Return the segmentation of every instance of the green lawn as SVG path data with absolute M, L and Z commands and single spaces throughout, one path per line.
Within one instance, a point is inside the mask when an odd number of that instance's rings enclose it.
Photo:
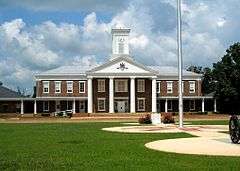
M 0 170 L 87 170 L 239 170 L 240 166 L 240 157 L 214 157 L 191 155 L 184 155 L 155 151 L 145 148 L 144 144 L 148 142 L 161 139 L 187 137 L 192 137 L 186 133 L 164 134 L 132 134 L 114 133 L 102 131 L 101 128 L 120 125 L 120 123 L 65 123 L 63 124 L 0 124 Z

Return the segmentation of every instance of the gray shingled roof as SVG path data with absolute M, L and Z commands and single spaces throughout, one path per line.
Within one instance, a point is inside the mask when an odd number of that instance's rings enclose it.
M 1 85 L 0 86 L 0 98 L 16 98 L 25 97 L 19 94 L 19 93 L 8 88 Z

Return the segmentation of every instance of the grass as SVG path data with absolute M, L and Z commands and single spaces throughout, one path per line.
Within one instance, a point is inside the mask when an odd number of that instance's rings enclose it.
M 226 120 L 203 120 L 195 121 L 193 120 L 188 122 L 192 123 L 190 124 L 197 125 L 228 125 L 228 122 L 230 121 Z
M 240 166 L 240 157 L 215 157 L 191 155 L 186 155 L 161 152 L 148 149 L 144 147 L 145 143 L 156 140 L 163 139 L 187 137 L 191 137 L 191 135 L 185 133 L 157 134 L 133 134 L 104 132 L 100 128 L 121 125 L 118 123 L 66 123 L 62 124 L 0 124 L 0 170 L 239 170 Z

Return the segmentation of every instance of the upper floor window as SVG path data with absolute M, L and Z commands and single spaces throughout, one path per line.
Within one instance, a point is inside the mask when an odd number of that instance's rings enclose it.
M 55 93 L 61 93 L 61 81 L 55 81 Z
M 79 93 L 85 93 L 85 81 L 79 81 Z
M 115 92 L 127 92 L 128 90 L 128 81 L 126 80 L 115 80 Z
M 49 93 L 49 81 L 43 81 L 43 93 Z
M 67 81 L 67 93 L 72 93 L 73 91 L 73 81 Z
M 167 81 L 167 93 L 173 93 L 173 81 Z
M 98 82 L 98 92 L 105 92 L 105 80 L 103 79 L 99 79 Z
M 138 79 L 137 82 L 137 92 L 145 92 L 145 80 L 143 79 Z
M 160 93 L 161 89 L 161 81 L 157 81 L 156 88 L 156 92 L 159 93 Z
M 195 81 L 189 81 L 189 93 L 195 93 Z

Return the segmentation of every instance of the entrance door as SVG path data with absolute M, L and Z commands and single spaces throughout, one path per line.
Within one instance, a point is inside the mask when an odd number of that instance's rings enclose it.
M 85 113 L 85 101 L 79 101 L 79 112 L 81 113 Z
M 116 104 L 118 104 L 117 108 L 119 113 L 124 113 L 125 111 L 125 101 L 120 101 Z

